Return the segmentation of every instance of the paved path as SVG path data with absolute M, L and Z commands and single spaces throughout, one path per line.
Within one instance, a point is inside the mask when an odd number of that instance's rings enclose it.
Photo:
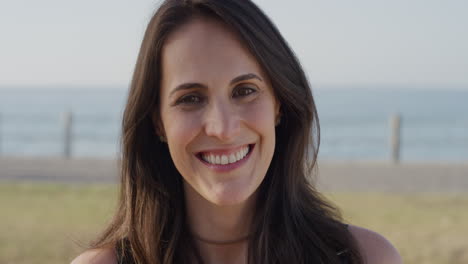
M 373 191 L 396 192 L 468 192 L 468 163 L 461 164 L 437 163 L 405 163 L 397 165 L 393 165 L 389 163 L 380 162 L 321 162 L 318 167 L 318 179 L 319 187 L 323 189 L 345 191 Z
M 395 165 L 383 162 L 320 162 L 317 168 L 318 176 L 317 180 L 319 188 L 323 190 L 352 191 L 368 191 L 409 192 L 468 192 L 468 163 L 459 164 L 441 163 L 406 163 Z M 29 181 L 74 183 L 114 183 L 118 181 L 118 166 L 116 161 L 112 160 L 86 159 L 74 159 L 70 160 L 46 158 L 0 158 L 0 181 Z
M 57 182 L 80 183 L 106 183 L 117 182 L 118 176 L 117 164 L 114 160 L 92 159 L 69 159 L 71 160 L 56 158 L 0 158 L 0 180 L 19 181 L 44 181 Z

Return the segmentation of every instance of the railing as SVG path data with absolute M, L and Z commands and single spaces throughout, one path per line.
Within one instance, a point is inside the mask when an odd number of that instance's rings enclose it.
M 64 112 L 62 116 L 63 132 L 63 157 L 68 158 L 66 159 L 71 158 L 72 144 L 72 139 L 73 141 L 72 135 L 72 131 L 73 117 L 71 112 Z
M 2 122 L 3 124 L 2 119 L 2 115 L 0 112 L 0 155 L 2 152 L 2 132 L 1 134 L 2 128 Z
M 69 159 L 73 157 L 73 143 L 75 140 L 73 131 L 75 127 L 74 124 L 75 120 L 72 112 L 66 111 L 61 114 L 60 124 L 61 136 L 61 148 L 60 155 L 64 158 Z M 395 114 L 389 117 L 389 123 L 390 133 L 389 140 L 389 158 L 390 162 L 395 163 L 400 163 L 401 151 L 401 118 L 399 114 Z M 3 154 L 2 148 L 3 144 L 3 140 L 5 140 L 2 136 L 2 115 L 0 115 L 0 154 Z
M 400 146 L 401 142 L 400 138 L 401 132 L 401 119 L 399 114 L 394 114 L 390 119 L 390 127 L 391 131 L 390 136 L 390 145 L 391 161 L 394 163 L 398 163 L 400 160 Z
M 70 111 L 66 111 L 59 114 L 36 112 L 38 113 L 0 114 L 0 156 L 45 156 L 61 157 L 67 159 L 77 157 L 113 157 L 117 150 L 118 142 L 118 133 L 120 121 L 114 113 L 87 114 L 79 113 L 73 113 Z

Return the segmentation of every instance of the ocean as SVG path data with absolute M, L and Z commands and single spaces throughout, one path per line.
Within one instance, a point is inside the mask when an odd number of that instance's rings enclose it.
M 344 87 L 345 88 L 319 89 L 313 90 L 321 124 L 321 140 L 319 160 L 390 160 L 390 117 L 394 114 L 401 115 L 401 152 L 400 156 L 402 161 L 433 161 L 464 162 L 468 161 L 468 89 L 391 89 Z M 0 156 L 54 157 L 63 155 L 63 114 L 68 111 L 73 115 L 71 155 L 78 158 L 88 157 L 115 158 L 119 152 L 119 142 L 121 119 L 127 93 L 124 89 L 88 89 L 66 88 L 62 89 L 30 88 L 1 88 L 0 93 Z

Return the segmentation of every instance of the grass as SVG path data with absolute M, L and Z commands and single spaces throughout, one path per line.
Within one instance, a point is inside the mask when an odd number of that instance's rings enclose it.
M 340 206 L 347 221 L 356 225 L 362 226 L 378 232 L 385 236 L 398 250 L 407 264 L 417 263 L 434 264 L 449 264 L 468 263 L 468 194 L 450 194 L 446 193 L 420 194 L 351 193 L 335 193 L 327 195 L 330 199 Z
M 9 264 L 70 263 L 73 257 L 77 255 L 87 243 L 105 224 L 111 218 L 116 199 L 116 187 L 109 185 L 87 185 L 77 186 L 53 184 L 0 184 L 1 231 L 0 236 L 0 263 Z
M 115 185 L 81 185 L 77 186 L 54 184 L 2 183 L 0 187 L 1 226 L 0 233 L 0 263 L 10 264 L 67 263 L 83 249 L 88 241 L 101 230 L 112 215 L 117 194 Z M 468 198 L 468 194 L 396 194 L 374 193 L 328 193 L 327 196 L 341 208 L 347 221 L 379 232 L 389 239 L 397 248 L 407 264 L 447 264 L 468 263 Z

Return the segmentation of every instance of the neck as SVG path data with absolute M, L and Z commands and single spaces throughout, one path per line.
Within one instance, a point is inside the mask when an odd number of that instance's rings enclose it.
M 192 233 L 197 237 L 212 241 L 228 241 L 237 240 L 241 238 L 246 237 L 250 234 L 250 225 L 253 217 L 254 205 L 254 194 L 244 202 L 236 204 L 222 205 L 217 205 L 210 202 L 205 199 L 189 186 L 185 185 L 186 206 L 188 221 Z
M 196 243 L 202 257 L 207 263 L 226 263 L 227 258 L 231 260 L 236 259 L 235 263 L 244 263 L 247 253 L 247 247 L 251 231 L 250 227 L 253 216 L 254 208 L 255 194 L 242 203 L 225 205 L 217 205 L 210 202 L 197 193 L 192 187 L 185 183 L 184 185 L 186 200 L 187 220 Z

